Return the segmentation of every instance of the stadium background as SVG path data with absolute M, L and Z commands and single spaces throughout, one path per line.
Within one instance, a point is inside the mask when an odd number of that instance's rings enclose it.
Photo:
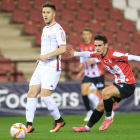
M 28 90 L 28 83 L 35 68 L 35 62 L 40 54 L 41 34 L 42 29 L 45 25 L 41 15 L 42 4 L 46 2 L 51 2 L 56 5 L 57 12 L 56 16 L 56 20 L 65 30 L 67 37 L 67 47 L 72 47 L 78 51 L 79 49 L 79 45 L 82 41 L 81 35 L 83 27 L 90 27 L 93 33 L 93 37 L 96 34 L 102 34 L 107 35 L 109 47 L 136 55 L 140 55 L 140 0 L 0 0 L 0 116 L 3 121 L 3 116 L 16 115 L 25 115 L 26 94 Z M 62 114 L 84 114 L 86 111 L 82 101 L 80 90 L 80 84 L 81 79 L 76 79 L 76 74 L 78 73 L 79 57 L 67 60 L 67 55 L 63 54 L 62 57 L 62 72 L 59 84 L 52 95 L 60 109 Z M 140 96 L 140 62 L 129 62 L 132 67 L 137 83 L 137 87 L 134 95 L 121 103 L 120 103 L 115 112 L 128 113 L 128 117 L 133 115 L 129 113 L 135 112 L 139 113 L 140 109 L 140 102 L 139 104 Z M 49 114 L 44 106 L 38 97 L 37 115 L 49 115 Z M 114 77 L 104 68 L 105 78 L 106 81 L 113 81 Z M 11 120 L 16 121 L 16 117 L 11 117 Z M 135 118 L 137 118 L 138 114 L 134 114 Z

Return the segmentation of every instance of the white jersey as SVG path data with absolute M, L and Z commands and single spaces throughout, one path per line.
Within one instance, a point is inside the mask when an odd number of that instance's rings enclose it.
M 66 44 L 66 36 L 64 31 L 62 27 L 56 22 L 55 23 L 49 26 L 46 26 L 43 28 L 41 40 L 41 55 L 44 55 L 54 51 L 58 49 L 60 45 L 61 46 L 65 46 Z M 39 67 L 37 68 L 44 67 L 44 65 L 47 69 L 54 70 L 58 71 L 61 70 L 61 55 L 53 57 L 50 57 L 46 60 L 42 62 L 40 59 L 40 61 L 37 67 Z

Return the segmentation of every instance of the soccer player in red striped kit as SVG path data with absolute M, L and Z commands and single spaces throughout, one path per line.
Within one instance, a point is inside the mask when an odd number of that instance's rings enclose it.
M 97 57 L 102 63 L 110 73 L 112 73 L 115 77 L 115 81 L 113 86 L 110 86 L 103 89 L 102 94 L 102 99 L 98 104 L 89 121 L 86 126 L 80 127 L 73 127 L 73 130 L 76 132 L 89 132 L 92 127 L 98 122 L 104 113 L 105 110 L 106 112 L 106 118 L 100 128 L 98 129 L 102 131 L 105 130 L 112 124 L 113 120 L 111 116 L 112 109 L 113 105 L 113 103 L 118 102 L 119 102 L 123 99 L 127 98 L 133 94 L 135 90 L 136 84 L 133 74 L 131 66 L 128 63 L 128 61 L 132 61 L 132 60 L 140 62 L 140 58 L 139 56 L 131 55 L 127 53 L 120 52 L 120 51 L 108 48 L 107 40 L 106 36 L 102 35 L 97 35 L 95 36 L 94 37 L 94 42 L 96 51 L 94 52 L 87 52 L 89 51 L 81 52 L 77 52 L 72 49 L 69 49 L 68 52 L 71 58 L 72 57 L 76 56 L 85 57 Z

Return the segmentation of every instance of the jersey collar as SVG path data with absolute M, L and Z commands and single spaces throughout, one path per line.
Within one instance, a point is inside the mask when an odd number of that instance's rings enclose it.
M 53 23 L 52 25 L 48 26 L 45 27 L 47 28 L 51 27 L 57 23 L 58 22 Z
M 107 55 L 108 51 L 108 47 L 106 53 L 102 58 L 103 58 Z

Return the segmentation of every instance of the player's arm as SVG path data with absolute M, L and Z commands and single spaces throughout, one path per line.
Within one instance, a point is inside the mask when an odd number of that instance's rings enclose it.
M 69 50 L 67 51 L 69 55 L 69 59 L 70 58 L 78 56 L 83 57 L 88 57 L 86 58 L 90 57 L 94 57 L 94 52 L 85 51 L 81 52 L 76 52 L 73 48 L 69 48 L 71 49 L 67 49 Z
M 100 62 L 99 59 L 95 58 L 94 60 L 88 60 L 87 63 L 89 65 L 96 64 L 94 63 L 99 63 Z
M 132 55 L 128 55 L 128 61 L 132 61 L 132 60 L 140 62 L 140 56 Z

